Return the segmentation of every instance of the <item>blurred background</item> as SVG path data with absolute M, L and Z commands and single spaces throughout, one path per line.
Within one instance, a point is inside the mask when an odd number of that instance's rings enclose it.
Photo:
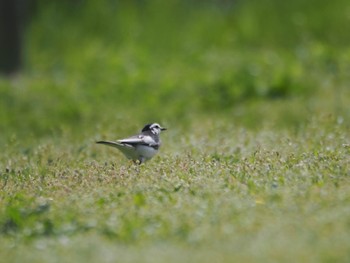
M 135 131 L 145 123 L 156 121 L 168 126 L 186 127 L 201 120 L 220 119 L 256 130 L 267 124 L 277 127 L 297 129 L 316 116 L 331 115 L 338 122 L 348 121 L 349 117 L 350 39 L 350 2 L 346 0 L 298 0 L 290 1 L 268 0 L 105 0 L 51 0 L 0 0 L 0 126 L 2 143 L 17 137 L 39 138 L 66 135 L 77 137 L 93 135 L 125 129 Z

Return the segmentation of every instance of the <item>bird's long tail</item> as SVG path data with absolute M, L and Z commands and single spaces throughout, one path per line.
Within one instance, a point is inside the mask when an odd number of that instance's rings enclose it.
M 110 141 L 98 141 L 95 143 L 99 144 L 103 144 L 108 146 L 120 148 L 118 147 L 122 146 L 121 144 L 116 142 Z

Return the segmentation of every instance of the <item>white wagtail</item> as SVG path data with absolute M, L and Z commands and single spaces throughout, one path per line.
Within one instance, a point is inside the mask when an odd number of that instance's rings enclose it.
M 157 123 L 152 123 L 154 124 L 149 124 L 145 125 L 140 134 L 132 136 L 128 138 L 122 139 L 115 142 L 111 141 L 98 141 L 95 143 L 111 146 L 116 148 L 120 150 L 127 158 L 132 160 L 136 163 L 138 162 L 140 164 L 151 159 L 155 155 L 156 155 L 158 151 L 161 144 L 161 140 L 160 140 L 159 136 L 162 130 L 163 131 L 167 129 L 162 127 Z

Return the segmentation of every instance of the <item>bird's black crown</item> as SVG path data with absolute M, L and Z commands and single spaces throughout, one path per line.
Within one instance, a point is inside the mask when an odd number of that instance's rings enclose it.
M 146 124 L 142 130 L 142 132 L 149 131 L 152 124 L 151 122 L 150 124 Z

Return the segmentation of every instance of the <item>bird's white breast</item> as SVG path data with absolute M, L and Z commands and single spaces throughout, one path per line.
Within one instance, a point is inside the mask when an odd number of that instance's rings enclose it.
M 153 157 L 159 151 L 149 146 L 143 145 L 137 145 L 136 148 L 136 150 L 139 156 L 141 156 L 147 160 L 152 158 Z

